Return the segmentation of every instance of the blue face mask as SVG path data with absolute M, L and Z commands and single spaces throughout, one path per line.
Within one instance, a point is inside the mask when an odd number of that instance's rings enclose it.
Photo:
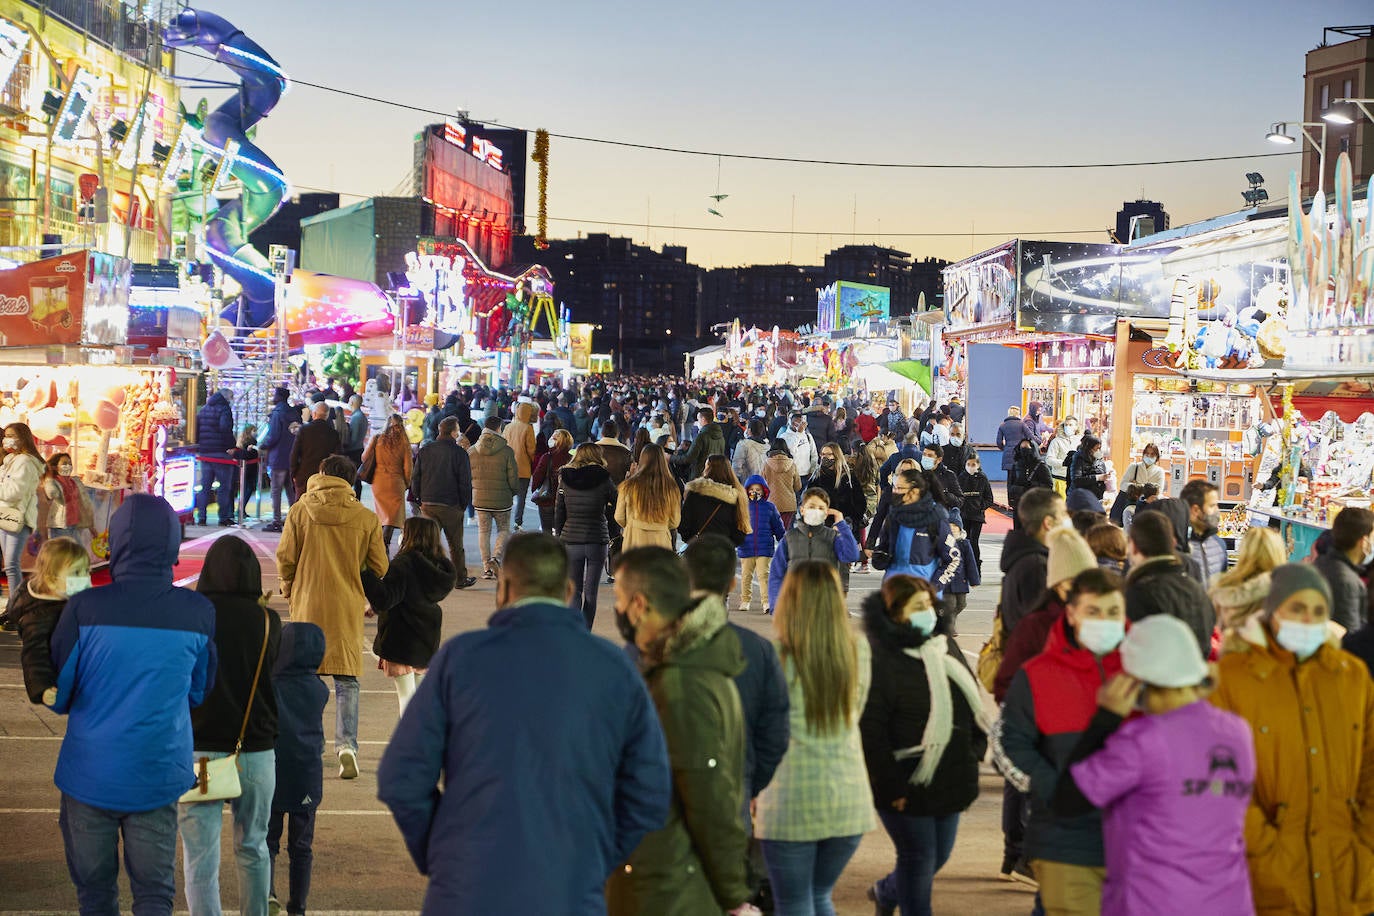
M 1299 661 L 1305 661 L 1313 655 L 1327 639 L 1327 627 L 1325 623 L 1304 623 L 1281 619 L 1276 639 L 1278 644 L 1295 655 Z
M 949 441 L 951 445 L 957 447 L 962 445 L 964 441 L 962 437 L 955 436 L 951 436 Z
M 933 470 L 936 465 L 935 459 L 925 455 L 921 460 L 922 468 L 928 471 Z
M 928 609 L 915 612 L 908 618 L 908 623 L 912 628 L 917 630 L 924 635 L 930 635 L 934 630 L 937 620 L 936 612 L 932 609 Z

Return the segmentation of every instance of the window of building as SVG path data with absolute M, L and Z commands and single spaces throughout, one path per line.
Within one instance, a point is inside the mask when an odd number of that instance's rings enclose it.
M 1354 96 L 1353 85 L 1353 81 L 1350 79 L 1346 79 L 1343 84 L 1342 98 L 1349 99 Z
M 1328 110 L 1330 102 L 1330 85 L 1326 84 L 1321 87 L 1320 94 L 1320 110 L 1324 112 Z
M 1339 140 L 1339 152 L 1349 152 L 1350 144 L 1350 137 L 1341 137 Z

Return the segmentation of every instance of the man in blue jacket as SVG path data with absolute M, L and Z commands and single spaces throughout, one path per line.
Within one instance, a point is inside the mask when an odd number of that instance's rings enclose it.
M 82 912 L 117 912 L 120 835 L 136 912 L 171 912 L 174 894 L 177 799 L 195 783 L 190 709 L 201 703 L 215 674 L 215 608 L 205 596 L 172 585 L 172 568 L 178 557 L 181 529 L 177 515 L 162 498 L 134 493 L 116 511 L 110 524 L 110 585 L 72 594 L 50 640 L 58 693 L 52 709 L 69 717 L 53 780 L 62 793 L 60 819 L 68 865 Z
M 272 409 L 268 419 L 267 430 L 259 444 L 259 452 L 269 469 L 273 512 L 273 520 L 263 528 L 267 531 L 280 532 L 283 528 L 283 518 L 281 510 L 282 495 L 285 490 L 289 506 L 294 503 L 295 497 L 290 475 L 290 458 L 301 423 L 300 409 L 289 405 L 289 390 L 283 386 L 274 389 Z
M 195 505 L 198 525 L 207 525 L 207 512 L 212 489 L 218 487 L 218 516 L 221 527 L 233 524 L 233 485 L 238 470 L 230 460 L 229 451 L 237 446 L 231 404 L 232 390 L 223 387 L 209 397 L 196 415 L 196 439 L 198 455 L 207 460 L 200 461 L 200 489 L 196 496 Z
M 423 908 L 425 914 L 539 913 L 543 916 L 605 916 L 604 882 L 648 834 L 666 822 L 673 790 L 665 740 L 642 677 L 616 646 L 587 632 L 581 616 L 566 605 L 572 594 L 566 551 L 556 538 L 525 532 L 510 539 L 497 581 L 497 610 L 486 629 L 462 634 L 442 646 L 396 729 L 378 770 L 378 796 L 391 810 L 419 871 L 430 879 Z

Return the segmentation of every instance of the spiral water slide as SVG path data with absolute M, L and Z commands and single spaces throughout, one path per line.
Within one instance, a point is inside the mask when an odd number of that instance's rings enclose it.
M 262 328 L 274 321 L 274 279 L 268 259 L 248 242 L 249 234 L 278 211 L 289 184 L 280 170 L 248 137 L 248 131 L 273 110 L 288 86 L 288 79 L 278 64 L 266 51 L 221 16 L 190 8 L 182 10 L 165 28 L 165 40 L 170 47 L 198 47 L 232 70 L 241 79 L 238 92 L 205 118 L 202 134 L 206 146 L 230 157 L 230 173 L 243 186 L 240 198 L 224 201 L 205 225 L 205 240 L 210 259 L 241 286 L 241 297 L 221 314 L 240 328 Z

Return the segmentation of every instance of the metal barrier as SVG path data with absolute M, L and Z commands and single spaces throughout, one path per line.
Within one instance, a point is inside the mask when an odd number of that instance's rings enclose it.
M 260 458 L 242 460 L 238 459 L 209 457 L 196 455 L 197 462 L 237 466 L 239 476 L 237 493 L 235 499 L 236 519 L 234 528 L 247 529 L 244 519 L 246 512 L 244 494 L 246 489 L 247 469 L 249 465 L 254 466 L 254 472 L 258 473 L 257 469 L 261 462 Z M 263 488 L 260 476 L 255 489 L 255 501 L 254 514 L 255 520 L 261 520 L 262 496 Z M 203 486 L 199 484 L 200 476 L 198 471 L 197 475 L 197 495 Z M 207 510 L 209 500 L 207 495 Z

